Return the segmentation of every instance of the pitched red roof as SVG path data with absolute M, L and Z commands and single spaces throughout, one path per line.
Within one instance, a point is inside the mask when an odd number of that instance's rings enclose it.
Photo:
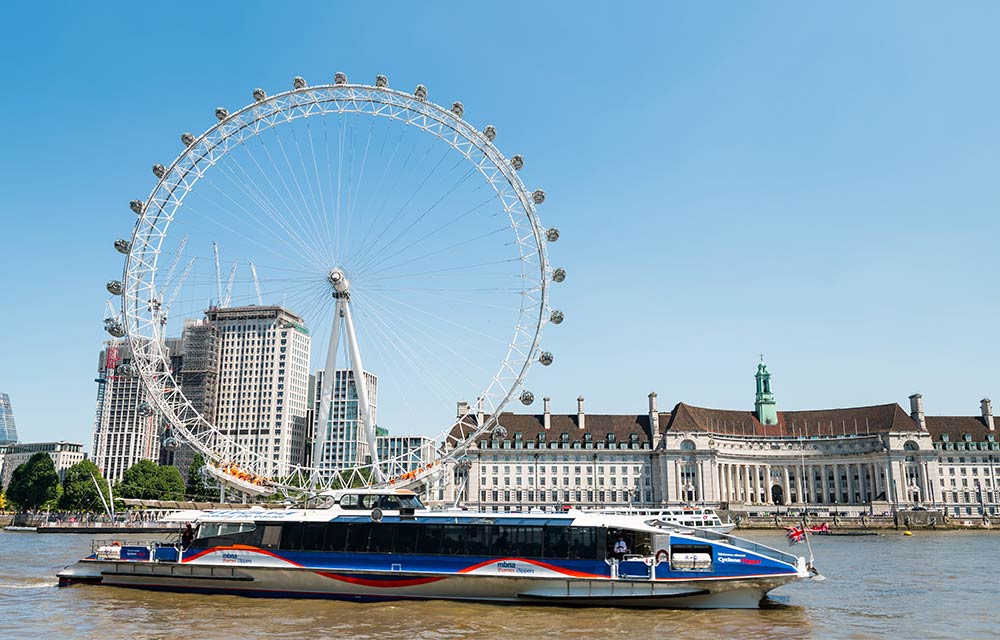
M 994 417 L 994 430 L 989 430 L 983 417 L 979 416 L 926 416 L 927 429 L 934 441 L 940 441 L 942 435 L 946 434 L 951 442 L 962 441 L 965 434 L 971 434 L 973 442 L 985 442 L 987 433 L 997 435 L 1000 431 L 1000 418 Z
M 762 425 L 753 412 L 702 408 L 680 402 L 671 413 L 672 417 L 666 429 L 679 431 L 698 430 L 714 433 L 765 437 L 770 436 L 792 437 L 801 436 L 821 436 L 878 433 L 893 431 L 917 431 L 918 427 L 904 410 L 896 403 L 863 407 L 802 411 L 790 411 L 778 412 L 778 423 L 774 425 Z
M 582 441 L 585 433 L 590 433 L 593 441 L 605 441 L 609 433 L 613 433 L 617 442 L 628 442 L 633 433 L 638 435 L 640 442 L 652 440 L 649 415 L 645 414 L 634 415 L 598 414 L 585 414 L 584 429 L 579 428 L 577 414 L 550 414 L 550 429 L 544 429 L 544 414 L 527 415 L 505 412 L 500 415 L 498 422 L 508 431 L 508 439 L 513 440 L 516 433 L 520 433 L 523 440 L 536 440 L 540 433 L 546 434 L 546 441 L 558 441 L 561 433 L 567 433 L 570 441 Z M 463 430 L 461 425 L 456 425 L 451 432 L 452 437 L 460 438 L 471 430 L 467 427 Z M 659 413 L 659 423 L 661 431 L 670 419 L 670 413 Z M 474 414 L 469 417 L 474 420 Z

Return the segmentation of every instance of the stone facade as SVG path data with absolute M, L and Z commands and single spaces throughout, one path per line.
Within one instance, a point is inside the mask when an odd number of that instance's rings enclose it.
M 862 407 L 801 411 L 777 411 L 766 365 L 758 367 L 755 411 L 735 411 L 698 407 L 680 402 L 668 413 L 659 413 L 656 393 L 650 394 L 647 414 L 586 415 L 581 396 L 576 415 L 552 415 L 546 398 L 542 415 L 501 414 L 498 422 L 506 431 L 505 437 L 485 436 L 469 446 L 467 470 L 458 465 L 431 492 L 433 500 L 458 501 L 487 510 L 556 509 L 567 507 L 658 506 L 694 503 L 740 510 L 785 508 L 882 512 L 915 507 L 944 510 L 951 516 L 988 516 L 1000 509 L 1000 450 L 989 400 L 981 402 L 981 417 L 925 417 L 921 395 L 912 395 L 909 415 L 898 403 Z M 451 435 L 460 438 L 463 430 L 459 424 Z M 473 421 L 486 418 L 468 414 Z

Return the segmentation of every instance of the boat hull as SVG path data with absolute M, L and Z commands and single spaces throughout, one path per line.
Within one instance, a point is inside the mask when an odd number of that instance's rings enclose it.
M 757 608 L 768 591 L 799 578 L 796 574 L 765 576 L 744 579 L 716 578 L 649 580 L 599 578 L 494 576 L 293 568 L 241 567 L 176 563 L 136 563 L 85 559 L 64 569 L 58 576 L 61 586 L 82 583 L 129 588 L 194 593 L 215 593 L 257 597 L 316 598 L 362 601 L 442 599 L 499 603 L 571 606 L 602 606 L 648 608 Z

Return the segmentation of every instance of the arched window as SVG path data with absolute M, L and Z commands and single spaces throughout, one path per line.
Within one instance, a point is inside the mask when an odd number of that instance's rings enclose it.
M 696 449 L 695 442 L 689 439 L 686 439 L 681 442 L 680 446 L 681 450 L 688 451 L 692 451 Z

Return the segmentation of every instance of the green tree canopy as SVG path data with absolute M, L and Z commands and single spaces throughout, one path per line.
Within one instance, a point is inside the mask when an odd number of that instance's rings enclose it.
M 209 500 L 214 498 L 217 492 L 215 491 L 206 484 L 202 475 L 201 471 L 205 464 L 204 456 L 200 453 L 195 454 L 189 469 L 186 493 L 190 498 L 198 500 Z
M 47 452 L 37 452 L 29 460 L 16 468 L 13 473 L 6 494 L 8 499 L 22 509 L 37 509 L 59 498 L 60 490 L 59 478 L 52 459 Z
M 95 477 L 106 500 L 109 494 L 107 482 L 94 462 L 85 459 L 69 468 L 64 475 L 62 495 L 59 501 L 59 509 L 78 511 L 104 511 L 104 505 L 94 483 Z
M 184 482 L 178 469 L 173 466 L 160 466 L 148 460 L 142 460 L 125 471 L 122 481 L 115 487 L 115 497 L 126 498 L 160 500 L 183 500 L 185 487 Z

